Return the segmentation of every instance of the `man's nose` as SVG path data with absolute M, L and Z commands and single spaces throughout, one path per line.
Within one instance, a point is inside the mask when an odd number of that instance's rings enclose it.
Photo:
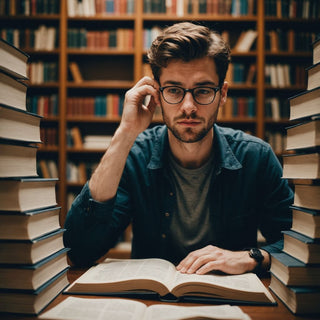
M 191 92 L 186 92 L 186 93 L 182 102 L 181 109 L 187 115 L 189 115 L 193 113 L 197 110 L 197 108 Z

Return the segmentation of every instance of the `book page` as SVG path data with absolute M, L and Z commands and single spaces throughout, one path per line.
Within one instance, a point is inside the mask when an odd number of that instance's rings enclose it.
M 188 282 L 192 282 L 202 284 L 200 283 L 204 283 L 211 284 L 218 287 L 229 288 L 234 290 L 238 290 L 252 292 L 265 292 L 265 287 L 254 273 L 249 273 L 237 275 L 221 275 L 209 274 L 203 275 L 191 274 L 187 274 L 177 273 L 175 279 L 175 286 Z
M 271 294 L 256 275 L 252 273 L 249 273 L 237 275 L 217 275 L 213 274 L 201 275 L 176 273 L 175 286 L 171 291 L 177 296 L 181 296 L 185 293 L 191 292 L 192 293 L 202 292 L 209 295 L 215 295 L 222 298 L 245 300 L 260 301 L 265 301 L 275 302 L 275 301 Z
M 156 304 L 158 305 L 153 305 L 147 308 L 144 320 L 178 320 L 197 319 L 222 319 L 245 320 L 250 320 L 250 317 L 242 311 L 239 307 L 235 306 L 226 305 L 212 306 L 195 306 L 197 307 L 189 306 L 179 306 L 160 304 Z
M 39 319 L 50 319 L 58 320 L 62 319 L 67 320 L 103 320 L 101 319 L 115 320 L 142 319 L 146 308 L 146 305 L 140 302 L 131 300 L 123 299 L 83 298 L 74 297 L 69 297 L 59 304 L 48 311 L 39 316 Z
M 95 284 L 112 283 L 131 280 L 146 279 L 158 281 L 162 283 L 167 287 L 169 287 L 176 273 L 176 270 L 173 264 L 165 260 L 159 259 L 110 259 L 108 258 L 96 266 L 91 268 L 74 282 L 81 284 L 90 283 Z

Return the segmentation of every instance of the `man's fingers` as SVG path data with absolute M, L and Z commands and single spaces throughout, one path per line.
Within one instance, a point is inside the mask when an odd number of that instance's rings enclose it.
M 212 271 L 223 271 L 221 270 L 225 263 L 223 260 L 214 260 L 216 261 L 211 261 L 205 264 L 195 271 L 196 274 L 201 275 L 205 274 Z
M 159 91 L 155 88 L 152 86 L 148 84 L 144 84 L 134 89 L 128 91 L 127 94 L 126 99 L 128 103 L 132 103 L 140 105 L 143 105 L 144 102 L 147 97 L 150 96 L 153 98 L 153 102 L 157 105 L 160 105 Z M 149 102 L 150 104 L 150 100 L 149 98 Z
M 188 268 L 185 272 L 189 274 L 194 273 L 198 273 L 198 270 L 200 270 L 204 268 L 204 270 L 207 270 L 206 273 L 214 269 L 209 270 L 208 267 L 204 267 L 210 265 L 211 262 L 215 262 L 219 260 L 221 256 L 219 253 L 211 252 L 213 253 L 202 255 L 196 258 L 193 262 Z
M 136 84 L 134 88 L 141 90 L 141 88 L 147 92 L 154 98 L 154 102 L 158 105 L 160 105 L 159 86 L 159 84 L 153 79 L 149 77 L 143 77 L 143 78 L 139 80 Z
M 216 247 L 212 246 L 208 246 L 206 247 L 189 253 L 187 257 L 181 261 L 179 265 L 177 266 L 177 270 L 183 273 L 193 273 L 209 261 L 214 260 L 218 257 L 216 256 L 221 254 L 219 252 Z

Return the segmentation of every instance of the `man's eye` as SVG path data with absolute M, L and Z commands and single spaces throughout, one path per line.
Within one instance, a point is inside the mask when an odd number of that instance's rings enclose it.
M 181 89 L 179 88 L 168 88 L 168 93 L 173 94 L 180 94 L 181 93 Z
M 206 95 L 210 94 L 210 90 L 206 88 L 200 88 L 196 90 L 195 94 L 198 95 Z

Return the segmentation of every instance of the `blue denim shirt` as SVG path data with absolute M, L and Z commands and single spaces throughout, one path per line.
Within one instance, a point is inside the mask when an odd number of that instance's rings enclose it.
M 112 199 L 103 203 L 92 200 L 87 183 L 75 200 L 66 217 L 64 240 L 66 246 L 71 248 L 70 257 L 75 264 L 82 265 L 91 264 L 113 247 L 124 230 L 131 222 L 133 231 L 132 248 L 132 258 L 160 257 L 176 263 L 176 254 L 172 249 L 169 228 L 175 201 L 175 197 L 168 173 L 167 157 L 169 150 L 167 126 L 157 126 L 139 135 L 129 154 L 116 196 Z M 239 250 L 257 245 L 257 229 L 260 229 L 269 244 L 263 248 L 270 252 L 278 251 L 282 248 L 281 231 L 291 227 L 291 214 L 289 206 L 293 201 L 293 194 L 286 180 L 282 179 L 282 167 L 268 144 L 257 138 L 246 134 L 241 131 L 214 125 L 214 147 L 215 168 L 210 187 L 211 201 L 210 207 L 211 223 L 215 237 L 214 241 L 210 244 L 232 250 Z M 209 244 L 200 243 L 199 248 Z

